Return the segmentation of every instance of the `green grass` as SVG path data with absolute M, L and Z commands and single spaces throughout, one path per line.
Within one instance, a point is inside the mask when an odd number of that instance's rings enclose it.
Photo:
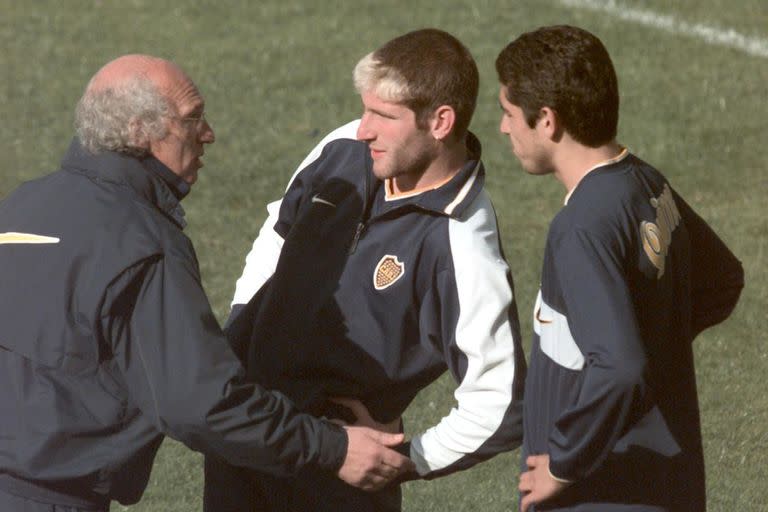
M 0 152 L 3 156 L 0 198 L 22 181 L 55 169 L 72 133 L 72 110 L 87 80 L 106 61 L 125 52 L 146 52 L 173 59 L 185 68 L 202 89 L 218 141 L 208 150 L 199 182 L 185 204 L 206 287 L 218 317 L 224 319 L 244 257 L 265 214 L 265 202 L 278 197 L 292 171 L 322 134 L 359 114 L 359 101 L 351 85 L 351 69 L 360 57 L 391 37 L 417 27 L 434 26 L 453 32 L 471 48 L 481 70 L 481 97 L 472 127 L 483 142 L 489 189 L 497 207 L 505 246 L 514 273 L 525 341 L 530 343 L 532 303 L 536 292 L 547 225 L 561 203 L 563 192 L 555 180 L 524 175 L 497 129 L 499 117 L 493 60 L 501 47 L 520 32 L 551 23 L 575 23 L 597 33 L 608 46 L 618 70 L 622 95 L 620 141 L 667 174 L 672 183 L 718 231 L 744 263 L 747 285 L 734 315 L 724 324 L 702 334 L 695 343 L 711 510 L 768 511 L 764 488 L 768 473 L 768 399 L 761 379 L 768 375 L 768 349 L 764 335 L 768 308 L 766 195 L 768 183 L 763 143 L 768 122 L 768 59 L 619 20 L 598 12 L 566 8 L 557 2 L 484 0 L 312 2 L 295 0 L 166 2 L 144 0 L 32 2 L 0 0 Z M 406 511 L 482 510 L 486 512 L 516 509 L 517 451 L 462 473 L 433 481 L 406 484 L 404 494 Z M 201 456 L 170 440 L 160 451 L 145 498 L 137 505 L 112 509 L 147 512 L 200 510 Z M 671 6 L 660 0 L 623 0 L 623 4 L 676 16 L 679 20 L 735 29 L 751 37 L 768 39 L 768 9 L 763 1 L 685 0 Z M 424 391 L 407 411 L 406 424 L 409 432 L 430 426 L 453 406 L 453 383 L 446 376 Z

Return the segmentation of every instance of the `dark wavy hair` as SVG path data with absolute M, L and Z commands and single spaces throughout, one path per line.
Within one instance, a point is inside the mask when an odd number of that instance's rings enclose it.
M 496 60 L 496 68 L 500 82 L 505 87 L 507 100 L 521 108 L 530 127 L 534 126 L 542 107 L 549 107 L 555 111 L 565 130 L 577 141 L 587 146 L 597 147 L 613 140 L 616 136 L 618 122 L 619 100 L 617 78 L 610 56 L 601 41 L 588 31 L 572 26 L 560 25 L 544 27 L 523 34 L 503 48 Z

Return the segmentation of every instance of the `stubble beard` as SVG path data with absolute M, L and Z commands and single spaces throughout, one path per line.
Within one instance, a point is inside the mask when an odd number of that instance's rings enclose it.
M 375 161 L 373 168 L 374 175 L 380 180 L 401 178 L 410 181 L 416 182 L 426 171 L 436 158 L 435 152 L 425 149 L 414 155 L 396 155 L 388 162 L 386 166 L 377 168 Z M 386 162 L 379 162 L 383 164 Z

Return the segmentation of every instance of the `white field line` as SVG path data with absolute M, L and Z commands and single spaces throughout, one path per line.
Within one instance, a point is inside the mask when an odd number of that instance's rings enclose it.
M 649 10 L 638 9 L 612 0 L 558 0 L 561 5 L 576 8 L 587 9 L 604 12 L 621 19 L 660 29 L 675 34 L 682 34 L 700 39 L 709 44 L 730 47 L 754 56 L 768 58 L 768 40 L 762 38 L 745 36 L 731 29 L 727 29 L 679 20 L 672 16 L 662 14 Z

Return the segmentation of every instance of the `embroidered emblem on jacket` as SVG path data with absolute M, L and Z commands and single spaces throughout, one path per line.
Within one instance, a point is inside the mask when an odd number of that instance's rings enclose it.
M 657 280 L 663 276 L 665 267 L 665 261 L 672 239 L 672 233 L 678 225 L 681 218 L 669 186 L 665 183 L 662 193 L 656 198 L 651 198 L 650 203 L 656 210 L 656 222 L 641 221 L 640 227 L 644 250 L 651 262 L 658 271 Z
M 405 271 L 404 264 L 398 260 L 397 256 L 389 255 L 384 255 L 375 267 L 373 278 L 374 287 L 378 290 L 382 290 L 390 286 L 399 279 L 401 278 Z
M 59 238 L 33 234 L 28 233 L 8 232 L 0 233 L 0 244 L 57 244 L 60 240 Z

